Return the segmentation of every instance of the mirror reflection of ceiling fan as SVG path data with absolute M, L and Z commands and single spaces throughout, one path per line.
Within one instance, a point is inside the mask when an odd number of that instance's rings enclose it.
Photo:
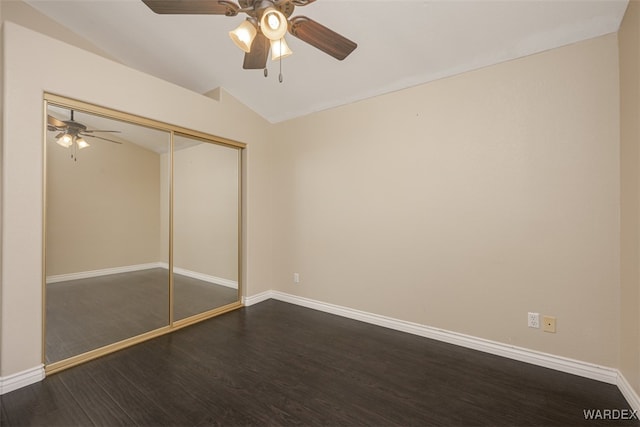
M 339 60 L 343 60 L 358 47 L 356 43 L 305 16 L 290 17 L 296 6 L 306 6 L 316 0 L 238 0 L 239 5 L 233 2 L 224 0 L 142 0 L 151 10 L 158 14 L 203 14 L 235 16 L 241 12 L 249 15 L 237 28 L 229 33 L 235 44 L 245 52 L 243 69 L 264 69 L 267 77 L 266 64 L 270 49 L 274 60 L 281 59 L 292 54 L 284 38 L 287 31 L 294 36 Z
M 104 133 L 120 133 L 120 131 L 114 130 L 93 130 L 89 129 L 83 124 L 74 120 L 74 111 L 70 109 L 70 120 L 62 121 L 50 115 L 47 116 L 47 129 L 50 131 L 56 131 L 60 132 L 55 136 L 56 143 L 66 148 L 71 148 L 74 144 L 79 149 L 83 149 L 90 146 L 85 137 L 93 138 L 114 143 L 121 144 L 121 142 L 105 138 L 94 134 L 95 132 Z

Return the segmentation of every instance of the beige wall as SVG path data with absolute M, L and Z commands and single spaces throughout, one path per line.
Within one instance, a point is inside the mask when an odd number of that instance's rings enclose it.
M 192 147 L 176 151 L 174 157 L 174 238 L 173 242 L 175 267 L 233 281 L 238 281 L 238 194 L 239 154 L 237 150 L 213 144 L 202 143 Z M 176 143 L 186 140 L 182 137 L 176 136 Z
M 94 141 L 90 147 L 79 152 L 77 163 L 70 158 L 71 149 L 61 147 L 50 137 L 47 146 L 47 202 L 46 275 L 50 276 L 156 262 L 160 261 L 160 210 L 169 208 L 160 204 L 160 155 L 131 143 L 116 144 Z
M 271 221 L 268 198 L 270 185 L 269 168 L 268 123 L 223 92 L 219 101 L 194 93 L 58 41 L 5 21 L 4 26 L 5 55 L 3 152 L 2 213 L 2 294 L 0 360 L 0 376 L 5 376 L 38 366 L 41 362 L 42 329 L 42 246 L 43 152 L 42 148 L 43 92 L 48 91 L 161 121 L 248 143 L 245 153 L 246 163 L 245 223 L 246 231 L 244 246 L 245 257 L 244 274 L 245 293 L 250 295 L 272 288 L 271 277 L 272 266 L 269 261 L 270 233 L 262 227 Z M 46 67 L 41 64 L 56 64 L 60 57 L 83 66 L 79 68 Z
M 640 395 L 640 227 L 640 54 L 640 2 L 630 1 L 619 34 L 620 67 L 621 119 L 621 245 L 621 324 L 620 370 L 635 390 Z
M 279 124 L 274 141 L 274 203 L 275 209 L 274 282 L 281 291 L 422 324 L 608 366 L 617 366 L 619 354 L 619 97 L 616 34 L 603 37 Z M 528 310 L 557 316 L 558 333 L 551 334 L 526 327 Z M 301 284 L 292 284 L 293 272 L 299 272 Z
M 87 40 L 55 21 L 40 12 L 21 0 L 0 0 L 0 8 L 2 11 L 2 18 L 18 24 L 35 31 L 44 32 L 50 36 L 84 50 L 89 51 L 110 59 L 114 60 L 114 58 L 103 50 Z

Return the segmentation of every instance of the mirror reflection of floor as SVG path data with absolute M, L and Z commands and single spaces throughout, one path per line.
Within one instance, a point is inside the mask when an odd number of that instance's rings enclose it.
M 169 318 L 168 270 L 160 268 L 151 269 L 56 283 L 47 285 L 46 304 L 46 363 L 51 363 L 168 325 Z M 174 293 L 175 319 L 177 320 L 237 301 L 239 292 L 235 289 L 176 274 L 174 278 Z

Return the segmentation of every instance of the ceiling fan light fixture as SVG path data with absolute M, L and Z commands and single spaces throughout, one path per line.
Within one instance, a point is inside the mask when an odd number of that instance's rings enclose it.
M 289 56 L 293 53 L 286 42 L 284 37 L 278 40 L 273 40 L 270 42 L 271 46 L 272 60 L 274 61 L 285 58 Z
M 232 41 L 241 49 L 245 52 L 249 53 L 254 39 L 255 39 L 257 33 L 257 29 L 251 21 L 247 19 L 240 24 L 235 30 L 229 32 L 229 35 Z
M 64 133 L 64 134 L 57 138 L 56 143 L 65 148 L 70 148 L 73 143 L 73 137 L 72 135 L 68 133 Z
M 90 145 L 84 138 L 80 137 L 76 139 L 76 143 L 79 149 L 83 149 L 89 147 Z
M 288 26 L 287 19 L 283 13 L 271 6 L 265 9 L 260 20 L 260 27 L 263 34 L 271 41 L 280 40 L 286 33 Z

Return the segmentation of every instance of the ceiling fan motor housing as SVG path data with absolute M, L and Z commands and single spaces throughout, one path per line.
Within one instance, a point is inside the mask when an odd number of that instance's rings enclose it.
M 78 122 L 70 120 L 71 121 L 64 121 L 68 128 L 68 133 L 76 135 L 81 132 L 83 132 L 87 130 L 86 126 Z
M 290 0 L 275 1 L 269 0 L 247 0 L 239 2 L 242 8 L 241 10 L 246 12 L 247 14 L 261 20 L 263 14 L 267 8 L 272 7 L 284 14 L 287 18 L 291 16 L 295 8 L 295 4 Z

